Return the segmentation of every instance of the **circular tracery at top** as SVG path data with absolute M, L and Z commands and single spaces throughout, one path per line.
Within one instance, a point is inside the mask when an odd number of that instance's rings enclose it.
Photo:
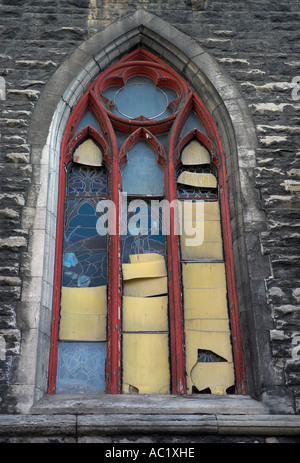
M 170 101 L 167 93 L 160 88 L 155 86 L 152 80 L 142 77 L 135 77 L 127 81 L 126 85 L 116 90 L 113 97 L 113 102 L 115 107 L 113 112 L 117 113 L 128 119 L 133 119 L 144 116 L 146 118 L 152 120 L 161 118 L 170 115 L 168 108 Z M 173 91 L 174 95 L 173 99 L 176 99 L 177 95 Z
M 125 123 L 128 131 L 128 120 L 132 126 L 140 126 L 141 122 L 144 126 L 150 125 L 151 126 L 164 124 L 164 129 L 168 129 L 168 123 L 172 123 L 178 111 L 181 107 L 189 94 L 189 90 L 187 86 L 183 81 L 178 79 L 176 73 L 172 70 L 154 61 L 142 60 L 135 60 L 120 63 L 112 69 L 108 69 L 98 80 L 94 90 L 98 98 L 104 106 L 113 124 L 121 130 Z

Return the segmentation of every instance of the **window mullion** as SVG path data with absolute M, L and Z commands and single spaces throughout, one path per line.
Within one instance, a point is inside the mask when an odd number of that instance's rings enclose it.
M 169 306 L 170 328 L 171 362 L 172 393 L 178 393 L 182 394 L 186 392 L 185 365 L 184 343 L 183 320 L 183 313 L 181 293 L 181 275 L 179 255 L 179 242 L 178 235 L 175 235 L 176 211 L 170 206 L 170 233 L 167 237 L 168 249 L 168 264 L 169 286 Z M 173 159 L 173 153 L 169 153 L 169 160 L 167 170 L 168 180 L 167 199 L 170 205 L 175 203 L 177 197 L 175 177 L 175 169 Z
M 119 228 L 119 199 L 120 179 L 118 153 L 117 144 L 113 133 L 111 138 L 112 142 L 112 161 L 110 170 L 109 187 L 110 199 L 115 206 L 115 233 L 108 236 L 109 243 L 108 250 L 108 303 L 107 326 L 107 350 L 106 373 L 106 392 L 116 394 L 121 392 L 121 299 L 121 294 L 120 283 L 122 275 L 121 270 L 121 240 Z

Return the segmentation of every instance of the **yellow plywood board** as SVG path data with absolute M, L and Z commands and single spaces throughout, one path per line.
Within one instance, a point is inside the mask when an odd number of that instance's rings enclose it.
M 198 236 L 200 231 L 202 235 L 203 242 L 210 242 L 214 243 L 218 242 L 222 242 L 221 224 L 219 220 L 192 220 L 185 217 L 181 227 L 182 235 L 183 239 L 196 237 L 195 236 L 197 232 Z
M 59 334 L 60 340 L 87 341 L 106 341 L 106 315 L 90 314 L 73 314 L 69 312 L 64 312 L 61 314 L 60 325 L 60 330 Z
M 166 276 L 167 272 L 166 271 L 166 266 L 165 261 L 160 259 L 155 261 L 134 263 L 122 264 L 123 274 L 123 280 L 128 280 L 140 278 L 161 277 Z
M 80 314 L 106 314 L 107 308 L 107 286 L 99 286 L 97 287 L 62 287 L 61 292 L 61 312 L 68 312 Z
M 168 284 L 167 277 L 160 277 L 156 278 L 145 278 L 129 280 L 123 282 L 123 296 L 144 297 L 149 297 L 154 296 L 163 295 L 168 293 Z
M 203 220 L 203 217 L 207 221 L 214 220 L 220 220 L 220 210 L 218 201 L 203 201 L 199 200 L 193 203 L 191 200 L 184 200 L 186 201 L 180 200 L 182 201 L 178 201 L 181 212 L 182 217 L 191 220 Z M 199 202 L 203 208 L 203 212 L 199 207 Z
M 133 297 L 123 296 L 123 331 L 168 331 L 168 296 L 146 298 L 140 297 Z
M 234 385 L 235 380 L 234 377 L 234 368 L 232 363 L 226 362 L 199 362 L 194 365 L 191 372 L 189 381 L 189 390 L 193 384 L 199 391 L 210 388 L 212 394 L 226 394 L 226 389 Z
M 195 165 L 210 164 L 211 161 L 209 152 L 208 151 L 198 140 L 192 140 L 183 150 L 181 156 L 181 161 L 183 165 Z
M 216 188 L 217 186 L 217 182 L 216 178 L 213 174 L 207 173 L 198 173 L 186 171 L 183 171 L 179 176 L 177 180 L 178 183 L 191 186 L 206 188 Z
M 186 319 L 203 318 L 225 318 L 228 316 L 227 301 L 226 288 L 224 287 L 210 289 L 212 288 L 184 288 L 183 295 L 183 302 Z
M 106 340 L 106 326 L 107 304 L 107 298 L 106 296 L 107 290 L 106 286 L 98 286 L 100 287 L 76 288 L 62 287 L 61 294 L 60 328 L 59 335 L 61 340 L 102 341 Z
M 131 386 L 140 393 L 145 394 L 168 394 L 170 390 L 169 354 L 168 347 L 168 334 L 164 333 L 123 333 L 123 393 L 129 393 Z
M 186 234 L 183 227 L 183 232 L 180 238 L 181 250 L 181 255 L 183 260 L 223 260 L 223 245 L 220 230 L 220 225 L 217 221 L 215 224 L 205 222 L 203 228 L 203 223 L 197 222 L 193 225 L 193 231 L 198 226 L 197 230 L 193 233 Z
M 73 156 L 73 160 L 78 163 L 85 165 L 94 166 L 101 166 L 103 159 L 103 154 L 100 149 L 92 139 L 87 139 L 75 149 Z
M 181 234 L 180 238 L 181 244 L 181 255 L 183 260 L 223 260 L 223 248 L 221 226 L 218 201 L 212 203 L 200 201 L 195 202 L 187 201 L 180 201 L 180 214 Z
M 210 332 L 225 332 L 229 333 L 230 328 L 229 326 L 229 322 L 228 318 L 222 319 L 216 318 L 218 319 L 195 319 L 191 320 L 189 319 L 185 319 L 185 328 L 187 331 Z
M 229 362 L 232 362 L 232 350 L 229 331 L 201 331 L 185 329 L 186 337 L 186 352 L 187 370 L 191 368 L 197 361 L 198 355 L 198 349 L 205 350 L 209 350 L 220 356 Z
M 209 289 L 218 288 L 226 288 L 226 284 L 225 267 L 224 263 L 200 263 L 182 263 L 182 275 L 184 288 L 211 288 Z
M 132 263 L 136 263 L 155 262 L 159 261 L 161 262 L 165 262 L 164 256 L 161 255 L 157 253 L 145 253 L 143 254 L 133 254 L 129 256 L 130 262 Z

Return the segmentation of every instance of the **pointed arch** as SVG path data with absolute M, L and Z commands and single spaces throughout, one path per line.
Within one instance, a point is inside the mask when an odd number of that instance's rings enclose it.
M 48 83 L 36 106 L 30 125 L 29 140 L 36 158 L 40 158 L 47 174 L 49 196 L 43 198 L 43 206 L 48 218 L 44 230 L 49 237 L 43 255 L 49 255 L 39 282 L 32 279 L 32 284 L 39 284 L 44 303 L 41 307 L 39 329 L 32 328 L 36 346 L 49 346 L 50 323 L 44 324 L 45 314 L 52 310 L 52 293 L 49 288 L 53 288 L 55 241 L 49 230 L 54 228 L 57 218 L 58 164 L 63 135 L 70 113 L 83 95 L 84 90 L 90 85 L 100 72 L 105 70 L 113 61 L 134 48 L 142 45 L 158 56 L 162 56 L 173 68 L 181 73 L 199 95 L 218 126 L 218 130 L 222 143 L 229 181 L 229 218 L 234 227 L 233 232 L 234 239 L 233 248 L 237 248 L 249 258 L 245 265 L 240 266 L 238 257 L 235 257 L 236 278 L 239 286 L 238 297 L 241 309 L 244 334 L 244 343 L 253 347 L 245 351 L 248 375 L 248 391 L 254 394 L 259 394 L 262 378 L 256 373 L 257 369 L 253 365 L 259 365 L 259 349 L 252 335 L 260 324 L 258 312 L 254 317 L 252 313 L 258 296 L 253 291 L 249 284 L 249 274 L 254 250 L 249 248 L 243 237 L 246 228 L 256 222 L 258 229 L 262 228 L 264 220 L 256 194 L 249 183 L 247 170 L 244 166 L 244 159 L 248 160 L 247 166 L 255 166 L 254 153 L 256 146 L 255 131 L 245 103 L 241 97 L 236 86 L 210 55 L 196 41 L 144 10 L 139 10 L 131 18 L 125 18 L 101 31 L 82 44 L 58 69 Z M 42 396 L 46 390 L 47 369 L 41 366 L 48 364 L 49 349 L 42 348 L 44 355 L 37 356 L 35 382 L 28 378 L 28 384 L 32 389 L 32 402 Z M 240 188 L 233 178 L 233 172 L 240 172 L 242 181 Z M 68 70 L 71 64 L 76 77 L 71 79 Z M 37 248 L 38 244 L 33 238 L 32 249 Z M 246 326 L 250 324 L 251 334 L 247 334 Z M 261 357 L 266 359 L 268 353 L 263 351 Z M 243 214 L 240 207 L 243 202 L 245 209 Z M 110 140 L 111 144 L 116 144 L 116 140 Z M 26 406 L 20 402 L 19 407 Z
M 166 161 L 166 154 L 164 148 L 158 140 L 149 130 L 143 127 L 136 130 L 126 139 L 122 146 L 120 150 L 120 166 L 122 167 L 127 161 L 127 154 L 131 147 L 139 140 L 143 140 L 147 142 L 152 148 L 156 154 L 157 158 L 157 162 L 161 165 L 165 165 Z

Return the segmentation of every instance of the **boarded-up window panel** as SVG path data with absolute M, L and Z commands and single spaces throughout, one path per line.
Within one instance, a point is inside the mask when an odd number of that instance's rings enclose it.
M 192 140 L 183 150 L 181 156 L 181 161 L 183 165 L 197 165 L 210 164 L 211 160 L 210 155 L 207 149 L 196 140 Z
M 224 318 L 228 317 L 226 288 L 222 287 L 218 288 L 183 288 L 183 298 L 185 318 L 189 320 L 200 318 Z
M 123 280 L 127 280 L 139 278 L 159 277 L 166 276 L 166 267 L 165 262 L 161 260 L 158 260 L 153 262 L 131 263 L 122 265 L 123 273 Z
M 101 287 L 77 288 L 62 287 L 61 300 L 60 338 L 62 340 L 91 341 L 106 341 L 106 325 L 107 309 L 106 286 L 99 286 Z
M 226 284 L 225 267 L 224 263 L 183 263 L 182 268 L 183 284 L 185 288 L 226 288 Z
M 230 331 L 204 331 L 195 329 L 191 330 L 190 329 L 186 331 L 186 350 L 189 361 L 187 361 L 187 370 L 188 372 L 192 371 L 188 368 L 188 364 L 192 366 L 197 362 L 198 356 L 198 349 L 209 350 L 220 356 L 229 362 L 232 362 L 232 352 L 230 338 Z
M 160 295 L 167 294 L 168 290 L 168 286 L 167 277 L 159 277 L 155 278 L 148 278 L 136 279 L 128 280 L 123 282 L 123 296 L 146 297 L 156 296 Z
M 234 385 L 234 370 L 233 363 L 225 362 L 205 362 L 201 363 L 197 362 L 194 366 L 191 372 L 191 384 L 196 387 L 196 389 L 200 391 L 209 388 L 212 394 L 218 394 L 222 395 L 226 394 L 226 390 Z
M 73 160 L 77 163 L 85 165 L 94 166 L 101 166 L 103 159 L 103 154 L 101 150 L 97 144 L 91 139 L 87 139 L 81 144 L 77 147 L 73 154 Z
M 183 263 L 182 268 L 184 291 L 184 309 L 186 344 L 187 391 L 191 393 L 194 387 L 200 391 L 209 387 L 214 394 L 225 394 L 227 388 L 234 384 L 234 376 L 231 339 L 227 306 L 225 268 L 224 263 Z M 220 362 L 198 362 L 198 350 L 210 351 L 225 360 Z
M 226 367 L 228 372 L 232 371 L 232 377 L 233 379 L 233 363 L 230 339 L 230 331 L 212 331 L 206 332 L 199 330 L 194 330 L 186 329 L 186 360 L 187 382 L 187 389 L 191 394 L 194 385 L 199 390 L 209 387 L 213 393 L 220 380 L 220 379 L 217 373 L 220 364 L 227 364 L 231 367 Z M 203 363 L 198 361 L 198 349 L 209 350 L 227 360 L 223 362 L 215 362 L 209 363 L 217 366 L 215 368 L 216 374 L 210 377 L 210 383 L 203 387 L 200 387 L 200 383 L 195 383 L 195 378 L 192 377 L 192 371 L 195 371 L 195 365 L 203 365 Z M 234 380 L 230 379 L 229 384 L 223 379 L 226 384 L 222 393 L 225 393 L 227 388 L 234 384 Z M 203 379 L 204 383 L 207 379 Z
M 181 204 L 181 242 L 181 255 L 183 260 L 223 260 L 223 246 L 221 228 L 220 217 L 218 213 L 218 203 L 198 202 L 193 203 L 186 201 L 182 201 Z
M 170 391 L 169 352 L 168 343 L 169 345 L 168 333 L 123 333 L 123 393 L 129 393 L 132 389 L 143 394 L 168 394 Z
M 157 262 L 157 261 L 161 262 L 165 262 L 165 257 L 157 253 L 144 253 L 142 254 L 131 254 L 129 257 L 131 263 L 138 263 L 153 262 L 153 261 Z
M 201 173 L 195 172 L 183 171 L 179 176 L 177 182 L 181 184 L 198 187 L 207 188 L 216 188 L 217 186 L 217 182 L 216 178 L 213 174 L 207 173 Z
M 203 207 L 203 211 L 197 206 L 198 202 L 192 202 L 190 199 L 185 201 L 179 201 L 179 205 L 181 209 L 179 212 L 183 219 L 194 220 L 199 220 L 204 217 L 207 221 L 220 221 L 220 207 L 218 201 L 214 201 L 202 202 Z
M 213 332 L 228 332 L 229 334 L 229 321 L 227 316 L 226 318 L 222 319 L 216 319 L 212 318 L 208 319 L 200 319 L 202 318 L 194 319 L 185 319 L 185 326 L 186 330 L 208 332 L 206 331 Z M 208 348 L 205 349 L 209 350 Z
M 168 331 L 168 313 L 167 315 L 168 300 L 167 296 L 147 298 L 139 297 L 133 297 L 123 296 L 123 331 Z

